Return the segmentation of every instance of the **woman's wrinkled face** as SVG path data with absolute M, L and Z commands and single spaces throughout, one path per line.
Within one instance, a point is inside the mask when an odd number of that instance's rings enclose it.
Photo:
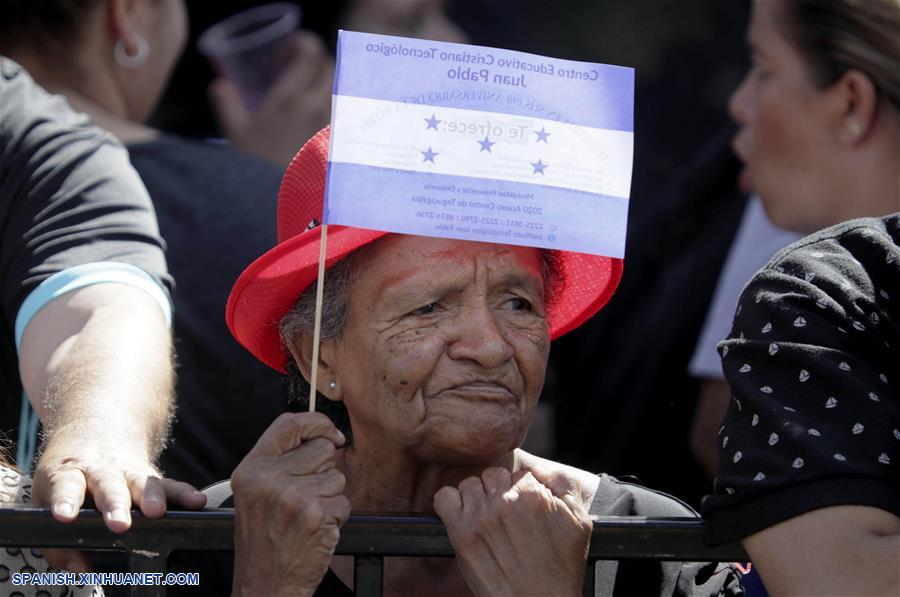
M 814 219 L 816 210 L 828 209 L 830 174 L 823 158 L 834 141 L 828 134 L 825 94 L 814 86 L 804 60 L 789 40 L 784 37 L 781 10 L 776 1 L 754 1 L 753 15 L 748 34 L 752 54 L 753 66 L 731 98 L 729 107 L 732 117 L 741 126 L 732 144 L 744 167 L 739 178 L 742 190 L 759 194 L 772 221 L 784 227 L 801 230 L 818 227 L 809 219 Z
M 354 263 L 360 273 L 350 292 L 348 322 L 336 346 L 336 374 L 358 444 L 390 446 L 415 453 L 422 460 L 453 465 L 474 465 L 492 462 L 522 443 L 544 380 L 550 342 L 544 303 L 541 258 L 537 249 L 422 237 L 390 235 L 377 242 Z

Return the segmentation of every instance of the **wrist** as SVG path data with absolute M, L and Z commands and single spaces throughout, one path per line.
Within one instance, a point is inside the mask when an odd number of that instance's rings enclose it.
M 584 593 L 585 575 L 583 571 L 582 574 L 569 575 L 564 578 L 548 579 L 549 580 L 538 593 L 540 594 L 565 596 L 572 597 L 581 597 Z
M 134 462 L 146 462 L 148 466 L 155 470 L 146 442 L 141 441 L 132 436 L 118 434 L 104 435 L 97 431 L 79 430 L 71 428 L 58 428 L 54 433 L 45 437 L 40 453 L 40 461 L 45 461 L 99 459 L 105 461 Z
M 233 585 L 232 593 L 232 597 L 257 597 L 261 595 L 265 595 L 273 597 L 312 597 L 316 589 L 304 589 L 297 587 L 293 587 L 273 586 L 272 582 L 268 582 L 239 581 L 236 579 Z M 275 579 L 267 579 L 271 581 Z
M 234 573 L 232 587 L 232 597 L 256 597 L 263 595 L 274 597 L 312 597 L 319 583 L 310 587 L 304 587 L 294 578 L 287 578 L 283 569 L 278 567 L 269 555 L 256 557 L 249 555 L 255 550 L 247 549 L 247 543 L 239 533 L 235 534 L 235 546 Z

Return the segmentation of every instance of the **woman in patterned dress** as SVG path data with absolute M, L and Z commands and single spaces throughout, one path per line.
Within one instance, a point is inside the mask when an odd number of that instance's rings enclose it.
M 771 594 L 900 594 L 900 281 L 900 66 L 900 0 L 786 0 L 778 2 L 756 0 L 748 36 L 753 55 L 753 68 L 731 99 L 731 112 L 740 127 L 733 144 L 744 165 L 740 184 L 759 194 L 771 220 L 782 227 L 808 233 L 824 228 L 781 251 L 753 278 L 743 292 L 729 338 L 718 346 L 733 397 L 718 436 L 720 455 L 714 494 L 703 501 L 709 542 L 742 540 Z

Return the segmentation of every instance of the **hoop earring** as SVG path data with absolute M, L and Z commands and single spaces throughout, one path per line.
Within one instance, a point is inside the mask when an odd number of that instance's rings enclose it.
M 147 39 L 141 35 L 137 35 L 135 42 L 135 52 L 129 55 L 126 43 L 121 38 L 116 41 L 114 48 L 114 55 L 117 62 L 123 67 L 133 69 L 140 67 L 146 62 L 149 54 L 149 45 Z

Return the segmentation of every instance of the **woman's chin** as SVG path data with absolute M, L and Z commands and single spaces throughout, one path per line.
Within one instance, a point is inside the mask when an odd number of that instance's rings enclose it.
M 810 224 L 808 216 L 811 212 L 803 207 L 796 210 L 792 204 L 781 201 L 780 197 L 772 193 L 764 195 L 760 194 L 760 198 L 769 221 L 776 226 L 782 229 L 806 233 L 814 231 L 818 228 Z
M 474 420 L 469 425 L 451 426 L 446 425 L 428 434 L 422 446 L 422 456 L 432 462 L 438 462 L 453 466 L 488 466 L 498 461 L 521 445 L 526 430 L 510 427 L 500 428 L 488 425 L 480 425 Z

